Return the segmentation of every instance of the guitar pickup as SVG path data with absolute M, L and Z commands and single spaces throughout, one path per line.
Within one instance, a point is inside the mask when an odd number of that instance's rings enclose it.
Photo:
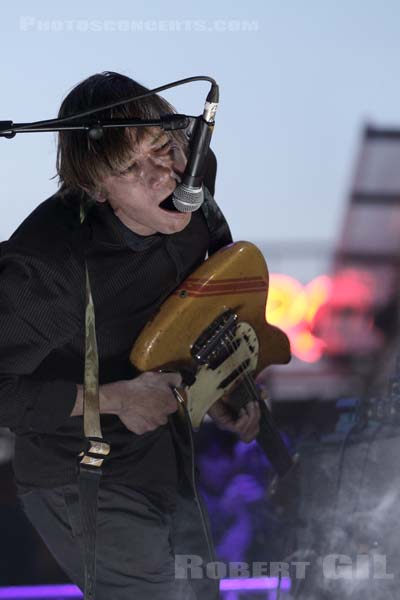
M 236 327 L 237 315 L 231 310 L 229 310 L 224 312 L 221 316 L 214 320 L 200 336 L 196 340 L 191 349 L 192 357 L 200 364 L 204 364 L 208 363 L 214 352 L 216 357 L 219 351 L 219 350 L 223 345 L 224 339 L 228 339 L 233 345 L 234 341 L 233 337 Z M 228 351 L 227 356 L 230 355 Z

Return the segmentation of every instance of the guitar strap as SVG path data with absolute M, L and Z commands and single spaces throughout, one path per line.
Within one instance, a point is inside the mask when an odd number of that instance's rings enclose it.
M 104 440 L 101 429 L 99 399 L 99 363 L 95 323 L 95 316 L 88 268 L 85 260 L 86 285 L 85 320 L 85 351 L 83 409 L 84 431 L 84 449 L 79 455 L 79 498 L 84 550 L 84 563 L 85 575 L 84 600 L 95 600 L 96 572 L 96 528 L 99 484 L 102 473 L 102 465 L 105 458 L 111 451 L 110 445 Z M 208 254 L 211 255 L 220 248 L 232 242 L 232 236 L 228 225 L 220 209 L 208 189 L 204 185 L 205 200 L 202 205 L 202 211 L 207 222 L 210 236 L 210 241 Z M 82 226 L 87 214 L 87 210 L 82 202 L 80 209 L 80 221 Z
M 100 420 L 99 393 L 99 365 L 95 324 L 95 314 L 87 264 L 85 260 L 86 285 L 85 328 L 85 350 L 83 410 L 85 445 L 84 449 L 79 455 L 79 498 L 84 551 L 84 567 L 85 571 L 84 600 L 95 600 L 96 570 L 96 544 L 98 492 L 104 458 L 110 453 L 110 445 L 103 439 Z M 86 217 L 86 211 L 82 203 L 80 210 L 80 219 L 81 225 Z
M 209 256 L 224 246 L 232 243 L 233 239 L 227 222 L 221 210 L 217 204 L 213 196 L 205 185 L 203 186 L 205 199 L 201 207 L 202 211 L 207 223 L 210 235 L 210 243 L 208 253 Z

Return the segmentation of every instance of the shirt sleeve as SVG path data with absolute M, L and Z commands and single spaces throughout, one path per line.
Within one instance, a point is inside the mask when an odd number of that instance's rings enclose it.
M 20 434 L 29 432 L 52 433 L 70 416 L 76 397 L 76 384 L 70 381 L 52 380 L 45 381 L 35 376 L 35 370 L 51 351 L 67 342 L 82 324 L 82 306 L 73 283 L 76 274 L 68 261 L 61 265 L 53 258 L 49 260 L 14 251 L 3 251 L 8 243 L 2 243 L 0 259 L 0 425 Z

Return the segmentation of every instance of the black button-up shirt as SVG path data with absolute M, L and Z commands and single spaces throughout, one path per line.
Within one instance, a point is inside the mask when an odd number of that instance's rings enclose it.
M 210 246 L 210 234 L 224 218 L 217 210 L 206 221 L 207 209 L 193 213 L 190 223 L 183 231 L 170 235 L 139 236 L 129 229 L 116 217 L 109 204 L 93 205 L 81 227 L 78 206 L 73 197 L 62 199 L 57 193 L 37 207 L 7 241 L 1 244 L 0 269 L 0 425 L 11 428 L 16 434 L 14 467 L 17 483 L 26 486 L 52 487 L 75 481 L 77 476 L 77 456 L 82 448 L 83 422 L 82 416 L 70 417 L 76 396 L 76 383 L 83 383 L 84 366 L 85 258 L 89 269 L 95 311 L 100 370 L 100 384 L 131 378 L 138 374 L 129 361 L 130 351 L 138 335 L 149 319 L 173 290 L 202 263 Z M 101 418 L 104 437 L 111 445 L 111 456 L 105 462 L 103 470 L 104 480 L 128 484 L 151 495 L 164 506 L 172 507 L 176 491 L 177 473 L 174 445 L 168 425 L 140 436 L 127 430 L 116 415 L 103 414 Z M 207 185 L 213 190 L 214 180 Z

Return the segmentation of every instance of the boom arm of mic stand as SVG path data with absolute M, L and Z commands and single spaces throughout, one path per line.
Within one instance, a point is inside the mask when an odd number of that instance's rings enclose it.
M 13 129 L 14 123 L 11 121 L 0 121 L 0 137 L 11 138 L 13 138 L 16 134 L 16 133 Z
M 35 125 L 35 123 L 15 123 L 12 121 L 0 121 L 0 137 L 12 138 L 18 133 L 46 132 L 63 131 L 87 131 L 89 136 L 95 139 L 99 139 L 103 133 L 103 129 L 107 129 L 129 127 L 159 127 L 167 131 L 181 129 L 185 129 L 189 126 L 190 121 L 193 117 L 181 114 L 168 114 L 158 119 L 149 120 L 139 119 L 124 119 L 94 120 L 71 120 L 70 124 L 66 124 L 51 126 L 41 125 Z

